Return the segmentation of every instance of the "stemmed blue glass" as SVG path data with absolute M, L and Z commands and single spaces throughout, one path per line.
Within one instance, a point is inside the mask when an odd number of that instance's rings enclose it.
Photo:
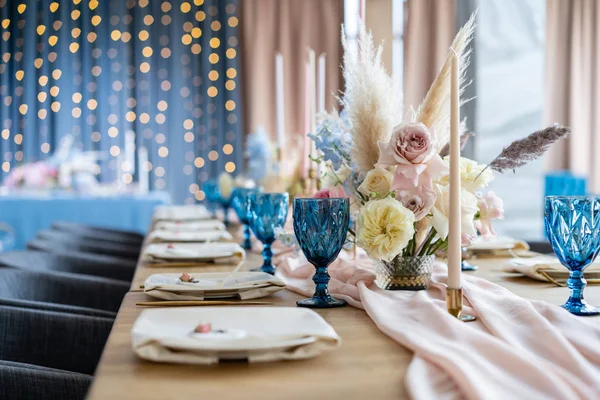
M 252 249 L 251 236 L 251 232 L 249 224 L 250 223 L 249 218 L 250 218 L 248 206 L 247 207 L 249 194 L 255 194 L 260 193 L 260 190 L 256 188 L 235 188 L 232 193 L 231 200 L 231 204 L 237 215 L 241 223 L 244 224 L 244 234 L 243 249 Z
M 218 184 L 217 183 L 215 190 L 216 195 L 215 196 L 217 202 L 222 206 L 224 214 L 224 218 L 223 221 L 226 226 L 229 226 L 229 209 L 231 205 L 232 196 L 231 194 L 227 197 L 223 196 L 220 189 Z
M 547 196 L 545 202 L 545 229 L 551 244 L 559 260 L 570 272 L 567 285 L 572 293 L 563 307 L 573 314 L 583 316 L 600 315 L 600 309 L 587 304 L 583 297 L 583 291 L 586 285 L 586 281 L 583 277 L 583 271 L 594 261 L 600 250 L 600 197 L 572 196 Z
M 293 224 L 297 240 L 307 260 L 315 266 L 316 272 L 313 278 L 315 285 L 315 293 L 312 298 L 298 301 L 297 305 L 302 307 L 321 308 L 339 307 L 345 305 L 345 301 L 332 298 L 328 291 L 328 283 L 330 279 L 327 268 L 337 257 L 346 241 L 349 223 L 350 206 L 348 198 L 326 198 L 322 199 L 308 198 L 298 198 L 293 201 Z
M 262 266 L 259 270 L 274 275 L 275 269 L 271 262 L 273 254 L 271 248 L 272 243 L 275 241 L 275 228 L 284 226 L 288 212 L 289 193 L 253 193 L 248 196 L 248 205 L 250 226 L 254 234 L 263 244 L 263 250 L 262 254 L 264 262 Z
M 216 207 L 219 201 L 218 194 L 218 183 L 214 180 L 207 180 L 202 184 L 202 188 L 205 194 L 209 209 L 214 217 L 216 214 Z

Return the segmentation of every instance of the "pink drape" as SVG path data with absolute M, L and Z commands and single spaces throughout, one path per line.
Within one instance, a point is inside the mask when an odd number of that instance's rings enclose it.
M 572 127 L 572 134 L 568 140 L 555 143 L 546 157 L 546 166 L 548 170 L 566 169 L 576 174 L 589 177 L 589 185 L 592 192 L 600 192 L 600 119 L 600 54 L 600 4 L 595 0 L 547 0 L 546 31 L 546 89 L 545 122 L 549 124 L 556 122 Z

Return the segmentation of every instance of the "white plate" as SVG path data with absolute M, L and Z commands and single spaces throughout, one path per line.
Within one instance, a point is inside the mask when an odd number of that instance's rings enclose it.
M 218 243 L 150 243 L 144 250 L 144 257 L 156 260 L 199 261 L 197 262 L 208 261 L 213 261 L 217 259 L 236 256 L 243 257 L 245 253 L 241 246 L 236 243 L 216 242 Z
M 177 221 L 190 220 L 207 220 L 212 218 L 212 215 L 205 206 L 201 205 L 175 206 L 169 205 L 167 206 L 159 206 L 155 208 L 153 216 L 153 221 L 164 220 L 173 220 Z
M 255 272 L 237 272 L 222 286 L 218 285 L 231 274 L 227 272 L 203 273 L 188 273 L 198 282 L 183 282 L 179 279 L 182 273 L 154 274 L 148 277 L 144 283 L 145 291 L 155 289 L 159 289 L 165 291 L 175 291 L 179 292 L 192 291 L 201 291 L 207 293 L 216 291 L 220 292 L 237 291 L 270 285 L 274 285 L 284 287 L 285 283 L 278 278 L 264 272 L 257 271 Z
M 226 230 L 224 223 L 218 220 L 212 219 L 213 220 L 190 221 L 160 221 L 156 223 L 155 228 L 157 230 L 163 230 L 177 232 L 213 231 L 211 230 L 224 231 Z
M 155 230 L 148 235 L 149 240 L 152 242 L 206 242 L 229 241 L 233 239 L 232 235 L 226 231 L 213 230 L 209 231 L 192 231 L 176 232 L 161 230 Z

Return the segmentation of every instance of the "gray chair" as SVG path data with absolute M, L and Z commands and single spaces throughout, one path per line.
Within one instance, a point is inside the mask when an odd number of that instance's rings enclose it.
M 544 254 L 554 254 L 553 248 L 552 248 L 551 244 L 547 241 L 528 241 L 529 246 L 531 251 Z
M 138 249 L 140 249 L 143 241 L 141 241 L 124 236 L 116 236 L 99 231 L 83 230 L 69 230 L 71 231 L 56 229 L 52 229 L 48 230 L 45 230 L 38 232 L 38 237 L 42 238 L 48 232 L 56 233 L 62 236 L 70 236 L 78 239 L 82 239 L 105 244 L 120 245 Z
M 136 261 L 140 253 L 140 248 L 130 246 L 107 242 L 98 241 L 90 239 L 79 238 L 70 234 L 57 231 L 44 231 L 39 232 L 35 240 L 50 242 L 52 247 L 64 250 L 68 250 L 113 256 Z M 33 249 L 30 245 L 29 241 L 26 247 Z
M 62 273 L 49 273 L 34 271 L 21 270 L 10 268 L 0 268 L 0 298 L 7 300 L 22 300 L 46 303 L 54 303 L 114 312 L 118 311 L 123 298 L 130 286 L 122 281 L 104 278 L 94 278 Z
M 113 229 L 77 223 L 67 222 L 56 222 L 52 224 L 52 229 L 62 231 L 83 234 L 83 236 L 97 236 L 106 238 L 113 241 L 137 243 L 137 244 L 141 245 L 144 239 L 143 235 L 137 232 Z
M 88 375 L 29 364 L 0 360 L 0 399 L 23 400 L 35 400 L 39 399 L 52 400 L 61 400 L 68 399 L 75 400 L 84 399 L 87 392 L 92 382 L 92 377 Z
M 18 299 L 6 298 L 2 297 L 0 293 L 0 306 L 7 306 L 24 308 L 45 311 L 53 311 L 87 316 L 108 318 L 114 320 L 118 316 L 116 312 L 102 310 L 86 307 L 77 306 L 54 303 Z
M 81 253 L 77 254 L 50 254 L 46 252 L 38 251 L 10 251 L 12 252 L 0 253 L 0 265 L 20 269 L 53 272 L 61 272 L 94 276 L 116 279 L 128 282 L 131 281 L 135 270 L 136 262 L 125 259 L 113 259 L 106 260 L 101 257 L 97 257 L 92 254 Z
M 91 375 L 93 374 L 112 326 L 113 320 L 106 318 L 85 316 L 59 312 L 35 310 L 18 307 L 0 306 L 0 360 L 31 364 Z
M 69 246 L 57 245 L 53 242 L 45 240 L 32 240 L 27 243 L 27 248 L 29 249 L 46 253 L 71 256 L 82 257 L 86 259 L 92 259 L 100 262 L 112 264 L 135 265 L 137 261 L 112 255 L 90 253 L 88 252 L 80 251 L 76 249 L 69 248 Z

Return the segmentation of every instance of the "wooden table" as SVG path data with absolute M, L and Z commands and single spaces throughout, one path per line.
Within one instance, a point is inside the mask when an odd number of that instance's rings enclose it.
M 307 399 L 311 398 L 354 399 L 400 399 L 408 397 L 404 385 L 404 374 L 413 354 L 380 332 L 364 311 L 349 306 L 337 309 L 315 310 L 330 323 L 342 338 L 342 344 L 340 348 L 309 360 L 259 364 L 227 363 L 214 366 L 195 366 L 151 363 L 137 358 L 131 349 L 130 332 L 136 319 L 144 308 L 135 306 L 135 302 L 151 300 L 138 288 L 148 275 L 165 270 L 138 265 L 131 291 L 125 296 L 96 372 L 95 380 L 87 399 L 262 399 Z M 524 297 L 560 304 L 568 298 L 568 289 L 500 272 L 500 266 L 506 259 L 480 259 L 474 263 L 481 268 L 473 274 L 495 282 Z M 263 300 L 273 301 L 275 306 L 294 306 L 300 296 L 288 291 L 283 291 Z M 586 298 L 593 304 L 600 304 L 600 286 L 586 288 Z M 248 257 L 248 269 L 260 265 L 261 256 L 254 254 Z M 228 271 L 231 267 L 213 265 L 207 268 L 214 271 Z M 185 270 L 192 272 L 208 271 L 205 266 Z

